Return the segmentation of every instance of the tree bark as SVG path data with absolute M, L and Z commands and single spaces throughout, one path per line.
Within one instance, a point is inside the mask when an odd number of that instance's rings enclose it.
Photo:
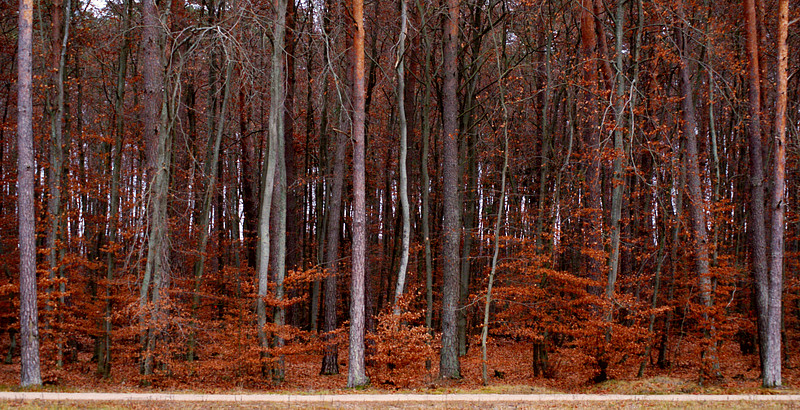
M 430 113 L 431 101 L 431 52 L 428 38 L 427 25 L 422 24 L 422 39 L 425 51 L 425 57 L 423 78 L 424 84 L 422 115 L 422 128 L 421 132 L 422 144 L 420 163 L 420 176 L 422 185 L 421 190 L 422 201 L 421 219 L 422 237 L 424 249 L 426 303 L 425 318 L 425 324 L 431 336 L 433 336 L 433 263 L 430 227 L 430 179 L 428 166 L 429 160 L 431 125 Z M 420 19 L 424 21 L 425 14 L 422 3 L 418 0 L 417 5 Z M 431 361 L 426 359 L 426 369 L 430 369 Z
M 147 376 L 153 373 L 154 351 L 157 334 L 165 323 L 162 317 L 162 299 L 161 290 L 169 280 L 169 258 L 167 210 L 170 164 L 170 134 L 167 128 L 168 116 L 164 75 L 164 35 L 163 31 L 165 12 L 159 11 L 154 0 L 144 0 L 142 4 L 143 27 L 141 41 L 143 68 L 144 99 L 143 112 L 144 136 L 146 147 L 149 198 L 147 207 L 149 228 L 147 261 L 140 291 L 139 301 L 145 332 L 143 339 L 142 373 Z
M 395 290 L 393 310 L 393 315 L 400 315 L 399 303 L 404 291 L 409 258 L 410 236 L 410 211 L 407 187 L 408 183 L 407 162 L 407 127 L 405 103 L 405 44 L 407 33 L 407 0 L 401 0 L 401 26 L 398 44 L 396 69 L 397 73 L 397 97 L 400 134 L 399 170 L 400 177 L 399 184 L 399 195 L 402 217 L 402 242 L 398 277 Z
M 40 369 L 36 271 L 35 214 L 34 191 L 34 143 L 32 121 L 32 23 L 33 4 L 32 0 L 19 0 L 19 31 L 17 63 L 18 77 L 18 97 L 17 101 L 18 111 L 17 123 L 18 131 L 18 211 L 20 270 L 20 311 L 21 387 L 42 385 Z
M 748 113 L 749 117 L 748 126 L 749 169 L 750 194 L 748 226 L 751 250 L 751 267 L 755 283 L 755 296 L 760 359 L 761 364 L 762 376 L 766 375 L 768 344 L 767 329 L 768 325 L 769 281 L 769 269 L 767 255 L 767 237 L 764 208 L 765 198 L 765 183 L 762 149 L 761 110 L 761 81 L 759 64 L 758 34 L 755 4 L 754 0 L 745 0 L 746 49 L 748 56 Z
M 764 387 L 777 387 L 782 385 L 781 358 L 782 291 L 784 247 L 784 227 L 786 204 L 785 200 L 786 128 L 788 65 L 788 0 L 779 0 L 778 5 L 778 31 L 777 46 L 778 52 L 777 81 L 775 113 L 775 138 L 772 183 L 772 191 L 770 207 L 771 215 L 770 255 L 769 264 L 767 320 L 766 365 L 764 366 L 763 383 Z
M 348 374 L 348 388 L 364 386 L 368 381 L 365 370 L 364 342 L 365 320 L 365 281 L 366 230 L 365 185 L 365 155 L 364 136 L 365 114 L 365 87 L 364 70 L 365 66 L 363 0 L 354 0 L 352 12 L 356 27 L 354 34 L 354 50 L 353 102 L 354 106 L 352 130 L 353 146 L 353 190 L 354 200 L 353 205 L 352 264 L 350 315 L 349 357 Z
M 459 176 L 458 157 L 458 132 L 457 128 L 458 112 L 457 89 L 458 84 L 457 73 L 458 29 L 459 0 L 447 0 L 448 14 L 444 17 L 443 74 L 443 154 L 442 168 L 443 176 L 443 220 L 442 233 L 443 237 L 442 254 L 443 276 L 442 321 L 442 344 L 440 356 L 440 378 L 457 379 L 461 377 L 459 358 L 458 357 L 456 312 L 459 293 L 459 250 L 461 229 L 460 222 L 460 208 L 458 197 Z
M 60 261 L 60 249 L 64 233 L 61 229 L 63 213 L 62 204 L 62 192 L 64 185 L 65 148 L 66 144 L 63 130 L 65 111 L 64 83 L 66 74 L 66 53 L 69 36 L 69 29 L 71 17 L 71 0 L 66 0 L 66 6 L 63 0 L 53 1 L 51 13 L 51 44 L 50 81 L 51 91 L 48 96 L 47 103 L 47 110 L 50 122 L 50 144 L 48 176 L 48 194 L 47 198 L 48 220 L 47 240 L 49 273 L 48 278 L 54 282 L 59 275 Z M 54 327 L 60 326 L 60 318 L 51 317 L 48 326 L 54 328 L 56 343 L 56 366 L 60 368 L 63 364 L 63 342 L 61 332 Z M 56 304 L 63 304 L 63 297 L 58 297 Z M 51 311 L 52 305 L 47 303 L 47 309 Z M 55 289 L 48 287 L 48 294 Z M 57 309 L 61 317 L 61 309 Z
M 270 107 L 268 131 L 268 152 L 265 158 L 265 170 L 262 174 L 262 190 L 258 229 L 257 264 L 257 272 L 258 278 L 256 312 L 257 316 L 258 334 L 262 360 L 266 360 L 269 350 L 269 340 L 266 330 L 266 305 L 265 300 L 268 290 L 268 278 L 270 255 L 270 221 L 273 198 L 275 191 L 276 171 L 279 159 L 279 139 L 283 139 L 284 101 L 285 96 L 284 71 L 284 40 L 285 36 L 286 0 L 275 0 L 276 17 L 273 29 L 270 86 Z M 266 373 L 266 361 L 262 365 L 262 373 Z
M 342 204 L 342 196 L 344 181 L 346 149 L 349 138 L 341 131 L 347 129 L 346 101 L 343 97 L 339 102 L 339 130 L 334 130 L 336 145 L 333 161 L 333 179 L 330 185 L 330 191 L 326 206 L 328 213 L 326 231 L 326 248 L 325 263 L 326 277 L 324 281 L 324 322 L 323 326 L 325 343 L 321 374 L 328 375 L 339 374 L 338 353 L 338 345 L 334 341 L 333 333 L 337 326 L 337 284 L 339 264 L 339 249 L 341 232 Z M 332 69 L 331 55 L 335 52 L 331 48 L 329 27 L 330 21 L 334 16 L 329 2 L 323 24 L 324 34 L 326 39 L 325 62 Z M 347 76 L 350 77 L 350 71 L 347 67 Z
M 585 196 L 581 227 L 583 238 L 583 246 L 581 251 L 583 255 L 583 268 L 587 277 L 593 281 L 599 281 L 602 268 L 603 253 L 602 228 L 601 186 L 600 173 L 600 141 L 597 120 L 597 103 L 593 94 L 599 86 L 598 82 L 596 17 L 593 13 L 594 5 L 594 0 L 582 0 L 580 20 L 581 32 L 581 49 L 583 64 L 583 86 L 585 87 L 583 107 L 584 122 L 582 138 L 585 179 Z M 596 285 L 589 285 L 589 291 L 596 295 L 600 295 L 602 290 Z

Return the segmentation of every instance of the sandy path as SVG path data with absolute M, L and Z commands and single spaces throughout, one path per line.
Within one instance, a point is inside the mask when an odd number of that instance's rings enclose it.
M 0 400 L 26 401 L 31 400 L 62 401 L 107 401 L 198 402 L 269 403 L 321 404 L 326 403 L 401 403 L 405 402 L 428 403 L 452 403 L 456 402 L 483 403 L 501 403 L 505 402 L 528 403 L 559 402 L 563 403 L 576 402 L 769 402 L 800 403 L 800 395 L 610 395 L 588 394 L 366 394 L 298 395 L 274 394 L 199 394 L 137 393 L 68 393 L 46 392 L 0 392 Z

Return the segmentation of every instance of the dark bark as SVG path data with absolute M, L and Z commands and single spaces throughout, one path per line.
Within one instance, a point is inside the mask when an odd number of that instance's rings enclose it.
M 748 224 L 751 252 L 751 266 L 755 287 L 755 299 L 760 350 L 759 348 L 762 375 L 766 374 L 767 350 L 767 342 L 769 269 L 767 257 L 767 236 L 764 207 L 765 199 L 765 182 L 762 149 L 761 110 L 761 85 L 758 38 L 756 15 L 754 0 L 745 0 L 746 48 L 748 56 L 748 116 L 749 180 L 750 185 L 749 216 Z

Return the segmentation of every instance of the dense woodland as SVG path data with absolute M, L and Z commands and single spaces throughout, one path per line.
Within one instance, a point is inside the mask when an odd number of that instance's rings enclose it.
M 576 384 L 679 372 L 706 382 L 746 377 L 729 363 L 750 363 L 748 378 L 771 388 L 795 379 L 800 349 L 800 217 L 797 210 L 800 109 L 798 3 L 785 0 L 547 0 L 344 0 L 110 0 L 104 4 L 79 0 L 20 0 L 31 9 L 19 15 L 16 1 L 0 0 L 0 122 L 0 342 L 6 371 L 22 372 L 22 385 L 63 382 L 78 376 L 158 386 L 177 380 L 261 388 L 297 381 L 301 364 L 332 380 L 347 371 L 347 385 L 410 386 L 466 376 L 461 362 L 477 363 L 483 384 L 512 379 L 531 384 L 580 374 Z M 514 375 L 500 365 L 510 360 L 521 364 Z

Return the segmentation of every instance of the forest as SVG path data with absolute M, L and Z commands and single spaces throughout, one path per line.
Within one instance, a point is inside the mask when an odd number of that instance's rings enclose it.
M 498 383 L 571 387 L 665 375 L 708 384 L 734 382 L 773 388 L 800 382 L 800 241 L 799 187 L 800 63 L 799 2 L 784 0 L 107 0 L 0 0 L 0 354 L 0 384 L 273 389 L 283 386 L 311 389 L 377 386 L 390 389 L 423 387 L 444 381 L 476 385 Z

